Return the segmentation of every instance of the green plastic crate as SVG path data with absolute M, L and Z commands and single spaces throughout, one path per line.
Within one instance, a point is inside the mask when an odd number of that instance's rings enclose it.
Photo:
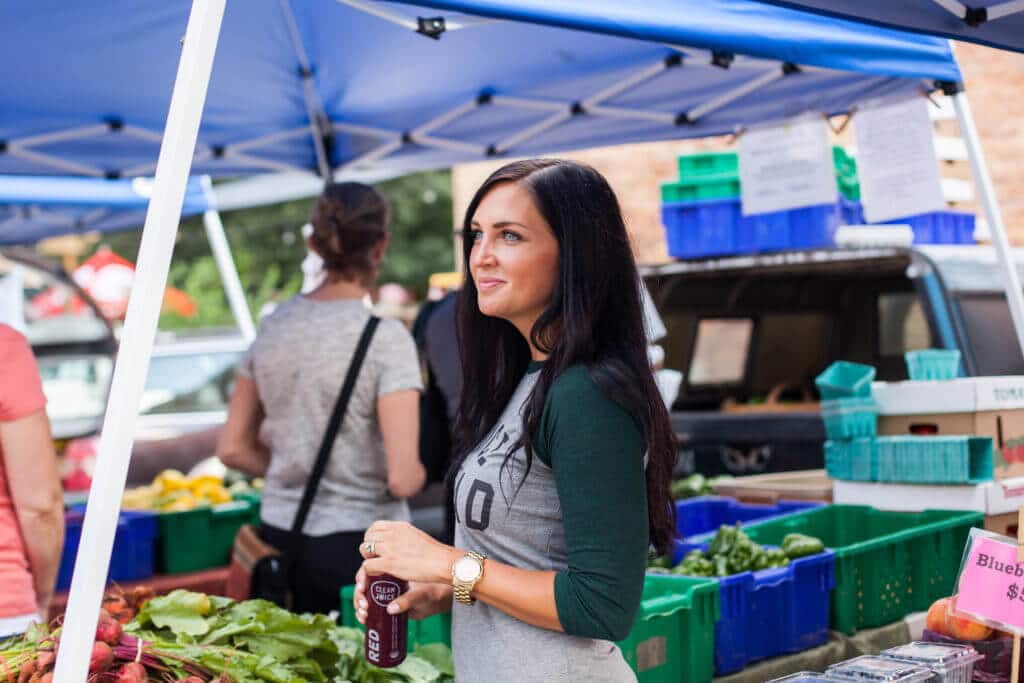
M 738 175 L 734 173 L 727 173 L 687 179 L 683 181 L 661 184 L 661 194 L 663 202 L 693 201 L 736 198 L 740 196 L 740 181 Z
M 160 513 L 158 518 L 160 527 L 158 558 L 158 572 L 166 574 L 177 574 L 227 565 L 230 559 L 230 553 L 236 534 L 243 524 L 250 522 L 252 514 L 252 504 L 244 499 L 211 507 L 200 507 L 186 511 Z
M 413 652 L 417 646 L 423 646 L 439 642 L 451 648 L 451 613 L 444 613 L 421 620 L 409 619 L 407 640 L 409 652 Z M 364 626 L 356 620 L 354 608 L 352 603 L 355 589 L 353 585 L 343 586 L 341 593 L 341 625 L 349 627 L 354 627 L 364 631 Z
M 715 624 L 720 616 L 719 590 L 717 582 L 712 579 L 688 577 L 648 575 L 645 580 L 641 606 L 634 626 L 628 638 L 618 643 L 626 660 L 637 674 L 640 683 L 675 683 L 679 681 L 703 683 L 711 680 L 714 674 Z
M 709 152 L 678 156 L 679 177 L 683 180 L 688 180 L 695 177 L 723 174 L 737 175 L 738 171 L 738 155 L 734 152 Z
M 787 533 L 803 533 L 820 538 L 835 554 L 836 585 L 831 597 L 831 624 L 834 629 L 850 635 L 860 629 L 881 626 L 898 620 L 914 611 L 926 611 L 936 599 L 952 594 L 963 551 L 970 528 L 983 526 L 984 517 L 981 513 L 933 510 L 916 513 L 880 511 L 867 506 L 831 505 L 795 513 L 782 518 L 751 523 L 744 528 L 752 539 L 764 544 L 779 544 Z

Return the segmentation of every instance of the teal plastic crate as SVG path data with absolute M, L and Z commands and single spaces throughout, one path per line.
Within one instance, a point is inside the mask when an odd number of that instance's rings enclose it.
M 876 442 L 871 437 L 851 440 L 841 441 L 827 441 L 824 445 L 825 466 L 829 477 L 833 479 L 853 481 L 875 481 L 877 477 L 877 461 Z
M 848 440 L 875 436 L 877 432 L 877 406 L 872 398 L 841 398 L 821 401 L 821 414 L 829 440 Z
M 959 376 L 961 354 L 959 350 L 935 349 L 925 349 L 927 350 L 910 351 L 905 353 L 905 360 L 909 378 L 916 381 L 950 380 Z
M 876 444 L 877 462 L 874 481 L 931 484 L 973 484 L 992 480 L 994 473 L 993 443 L 990 437 L 958 436 L 887 436 L 878 438 Z
M 682 201 L 709 200 L 736 198 L 740 196 L 740 181 L 738 175 L 734 173 L 725 173 L 691 178 L 678 182 L 664 183 L 661 187 L 662 203 L 668 203 Z
M 722 174 L 731 174 L 736 175 L 738 171 L 738 155 L 733 152 L 709 152 L 678 156 L 679 176 L 681 180 L 687 180 L 694 177 Z
M 815 379 L 815 383 L 823 400 L 828 400 L 844 398 L 867 398 L 871 396 L 871 383 L 875 380 L 876 370 L 872 366 L 846 361 L 838 361 L 833 363 Z

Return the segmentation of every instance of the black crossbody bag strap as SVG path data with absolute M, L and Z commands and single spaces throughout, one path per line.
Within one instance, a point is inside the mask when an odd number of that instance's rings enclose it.
M 359 373 L 375 331 L 380 321 L 379 317 L 371 316 L 363 331 L 352 359 L 343 384 L 332 412 L 312 471 L 308 480 L 291 530 L 292 540 L 296 541 L 300 537 L 320 482 L 325 471 L 338 432 L 340 428 Z

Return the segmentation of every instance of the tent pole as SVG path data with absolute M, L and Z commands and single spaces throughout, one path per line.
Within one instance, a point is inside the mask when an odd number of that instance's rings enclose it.
M 255 328 L 240 280 L 219 212 L 216 207 L 212 190 L 212 184 L 208 176 L 203 176 L 200 180 L 209 208 L 203 214 L 204 227 L 219 271 L 228 301 L 237 325 L 247 343 L 255 339 Z
M 1013 257 L 993 185 L 989 175 L 977 131 L 966 95 L 961 91 L 952 96 L 961 134 L 964 137 L 974 178 L 980 193 L 992 240 L 1003 276 L 1004 286 L 1011 315 L 1019 344 L 1024 353 L 1024 297 L 1019 276 L 1013 261 Z
M 131 292 L 87 506 L 78 554 L 76 560 L 54 679 L 63 683 L 83 683 L 86 679 L 131 452 L 137 416 L 147 372 L 178 225 L 224 11 L 226 0 L 193 0 L 156 169 L 155 179 L 138 255 L 136 278 Z

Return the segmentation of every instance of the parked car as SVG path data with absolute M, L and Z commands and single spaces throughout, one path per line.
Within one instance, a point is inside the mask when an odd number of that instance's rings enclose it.
M 96 433 L 102 421 L 112 374 L 117 343 L 111 325 L 105 320 L 96 304 L 57 263 L 44 258 L 29 249 L 7 247 L 0 250 L 0 278 L 12 277 L 8 282 L 10 299 L 0 303 L 9 305 L 10 315 L 24 317 L 26 336 L 37 358 L 53 434 L 59 445 L 72 438 Z M 21 288 L 20 301 L 14 289 Z
M 684 372 L 684 381 L 670 414 L 682 447 L 677 474 L 738 475 L 823 467 L 824 428 L 816 408 L 814 378 L 834 360 L 849 360 L 876 366 L 878 381 L 906 380 L 904 352 L 924 348 L 960 349 L 964 375 L 1024 375 L 1024 359 L 1015 335 L 992 248 L 980 246 L 923 246 L 910 249 L 882 248 L 801 251 L 678 262 L 642 268 L 642 274 L 666 326 L 665 366 Z M 1019 271 L 1024 263 L 1024 251 L 1016 255 Z

